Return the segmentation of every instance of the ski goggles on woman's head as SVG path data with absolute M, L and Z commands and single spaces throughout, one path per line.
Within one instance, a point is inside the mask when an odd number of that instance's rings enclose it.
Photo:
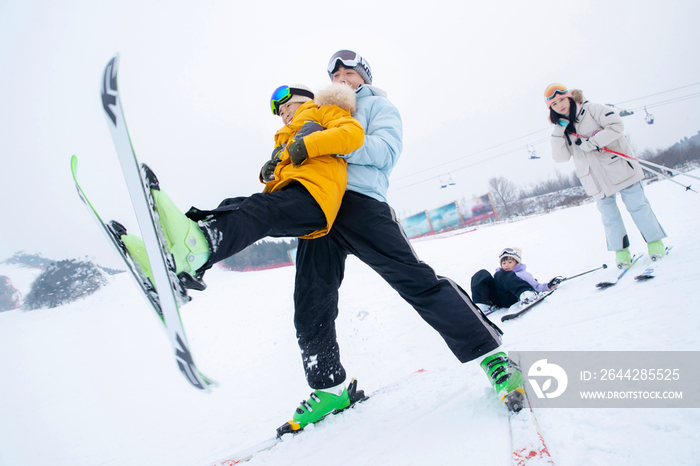
M 290 100 L 293 95 L 297 95 L 313 99 L 314 95 L 312 92 L 302 89 L 284 85 L 277 88 L 273 93 L 270 100 L 271 107 L 273 115 L 279 115 L 279 108 Z
M 521 259 L 521 257 L 519 253 L 513 248 L 504 248 L 499 255 L 499 259 L 504 257 L 511 256 L 515 256 L 519 259 Z
M 557 95 L 563 95 L 569 93 L 568 89 L 564 85 L 557 83 L 553 83 L 547 87 L 544 94 L 545 100 L 549 100 L 553 99 Z

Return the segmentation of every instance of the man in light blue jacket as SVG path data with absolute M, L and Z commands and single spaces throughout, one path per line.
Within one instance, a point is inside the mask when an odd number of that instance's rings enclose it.
M 343 279 L 346 256 L 352 253 L 383 277 L 443 338 L 450 349 L 461 362 L 490 357 L 501 344 L 501 331 L 482 314 L 463 290 L 450 279 L 437 276 L 431 267 L 419 260 L 402 229 L 393 209 L 386 202 L 389 176 L 402 151 L 402 124 L 399 112 L 387 98 L 385 92 L 371 85 L 372 77 L 370 65 L 356 52 L 342 50 L 332 56 L 327 70 L 333 82 L 346 83 L 356 90 L 357 108 L 353 115 L 365 129 L 364 147 L 342 157 L 347 160 L 348 185 L 334 225 L 326 236 L 309 240 L 300 240 L 296 258 L 295 311 L 295 325 L 307 381 L 314 392 L 296 411 L 289 424 L 290 430 L 300 429 L 329 413 L 349 406 L 351 402 L 345 385 L 346 373 L 340 361 L 334 321 L 338 314 L 338 291 Z M 508 383 L 501 381 L 504 387 L 523 383 L 520 377 L 506 377 Z M 487 371 L 489 377 L 494 368 L 506 366 L 496 359 Z

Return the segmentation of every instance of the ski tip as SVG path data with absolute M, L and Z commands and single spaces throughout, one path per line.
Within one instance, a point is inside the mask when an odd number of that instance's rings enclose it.
M 77 175 L 78 160 L 76 155 L 72 155 L 71 160 L 71 170 L 74 180 L 76 179 Z
M 601 282 L 597 284 L 596 283 L 596 287 L 600 289 L 604 289 L 613 286 L 614 284 L 610 282 Z

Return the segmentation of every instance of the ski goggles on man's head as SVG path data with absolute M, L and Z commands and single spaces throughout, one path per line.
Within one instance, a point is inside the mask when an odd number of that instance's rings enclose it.
M 347 50 L 342 50 L 335 53 L 330 59 L 327 68 L 327 72 L 332 79 L 333 75 L 341 65 L 347 68 L 356 69 L 359 65 L 365 74 L 359 73 L 368 84 L 371 84 L 372 78 L 372 73 L 369 65 L 358 53 Z
M 513 248 L 505 248 L 499 255 L 499 259 L 504 257 L 511 256 L 515 256 L 519 259 L 521 259 L 521 257 L 519 253 Z
M 566 94 L 570 91 L 564 85 L 557 83 L 553 83 L 546 88 L 544 95 L 546 100 L 551 100 L 556 97 L 554 96 Z
M 290 100 L 293 95 L 297 95 L 306 97 L 313 99 L 315 94 L 305 89 L 296 88 L 284 85 L 277 88 L 273 93 L 270 100 L 271 107 L 273 115 L 279 115 L 279 108 Z

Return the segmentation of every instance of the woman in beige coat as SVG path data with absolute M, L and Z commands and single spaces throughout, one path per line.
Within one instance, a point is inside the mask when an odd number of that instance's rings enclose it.
M 616 252 L 616 262 L 619 269 L 629 267 L 631 260 L 628 236 L 616 202 L 616 193 L 620 193 L 622 200 L 647 244 L 650 257 L 654 260 L 662 258 L 665 250 L 662 240 L 666 234 L 657 219 L 644 193 L 641 181 L 645 176 L 639 164 L 603 150 L 605 148 L 631 156 L 635 156 L 623 133 L 624 128 L 620 117 L 611 107 L 586 101 L 580 89 L 569 91 L 565 86 L 556 83 L 546 87 L 545 102 L 550 111 L 550 121 L 555 125 L 551 140 L 553 160 L 560 163 L 566 162 L 573 158 L 576 173 L 587 193 L 595 199 L 604 224 L 608 250 Z

